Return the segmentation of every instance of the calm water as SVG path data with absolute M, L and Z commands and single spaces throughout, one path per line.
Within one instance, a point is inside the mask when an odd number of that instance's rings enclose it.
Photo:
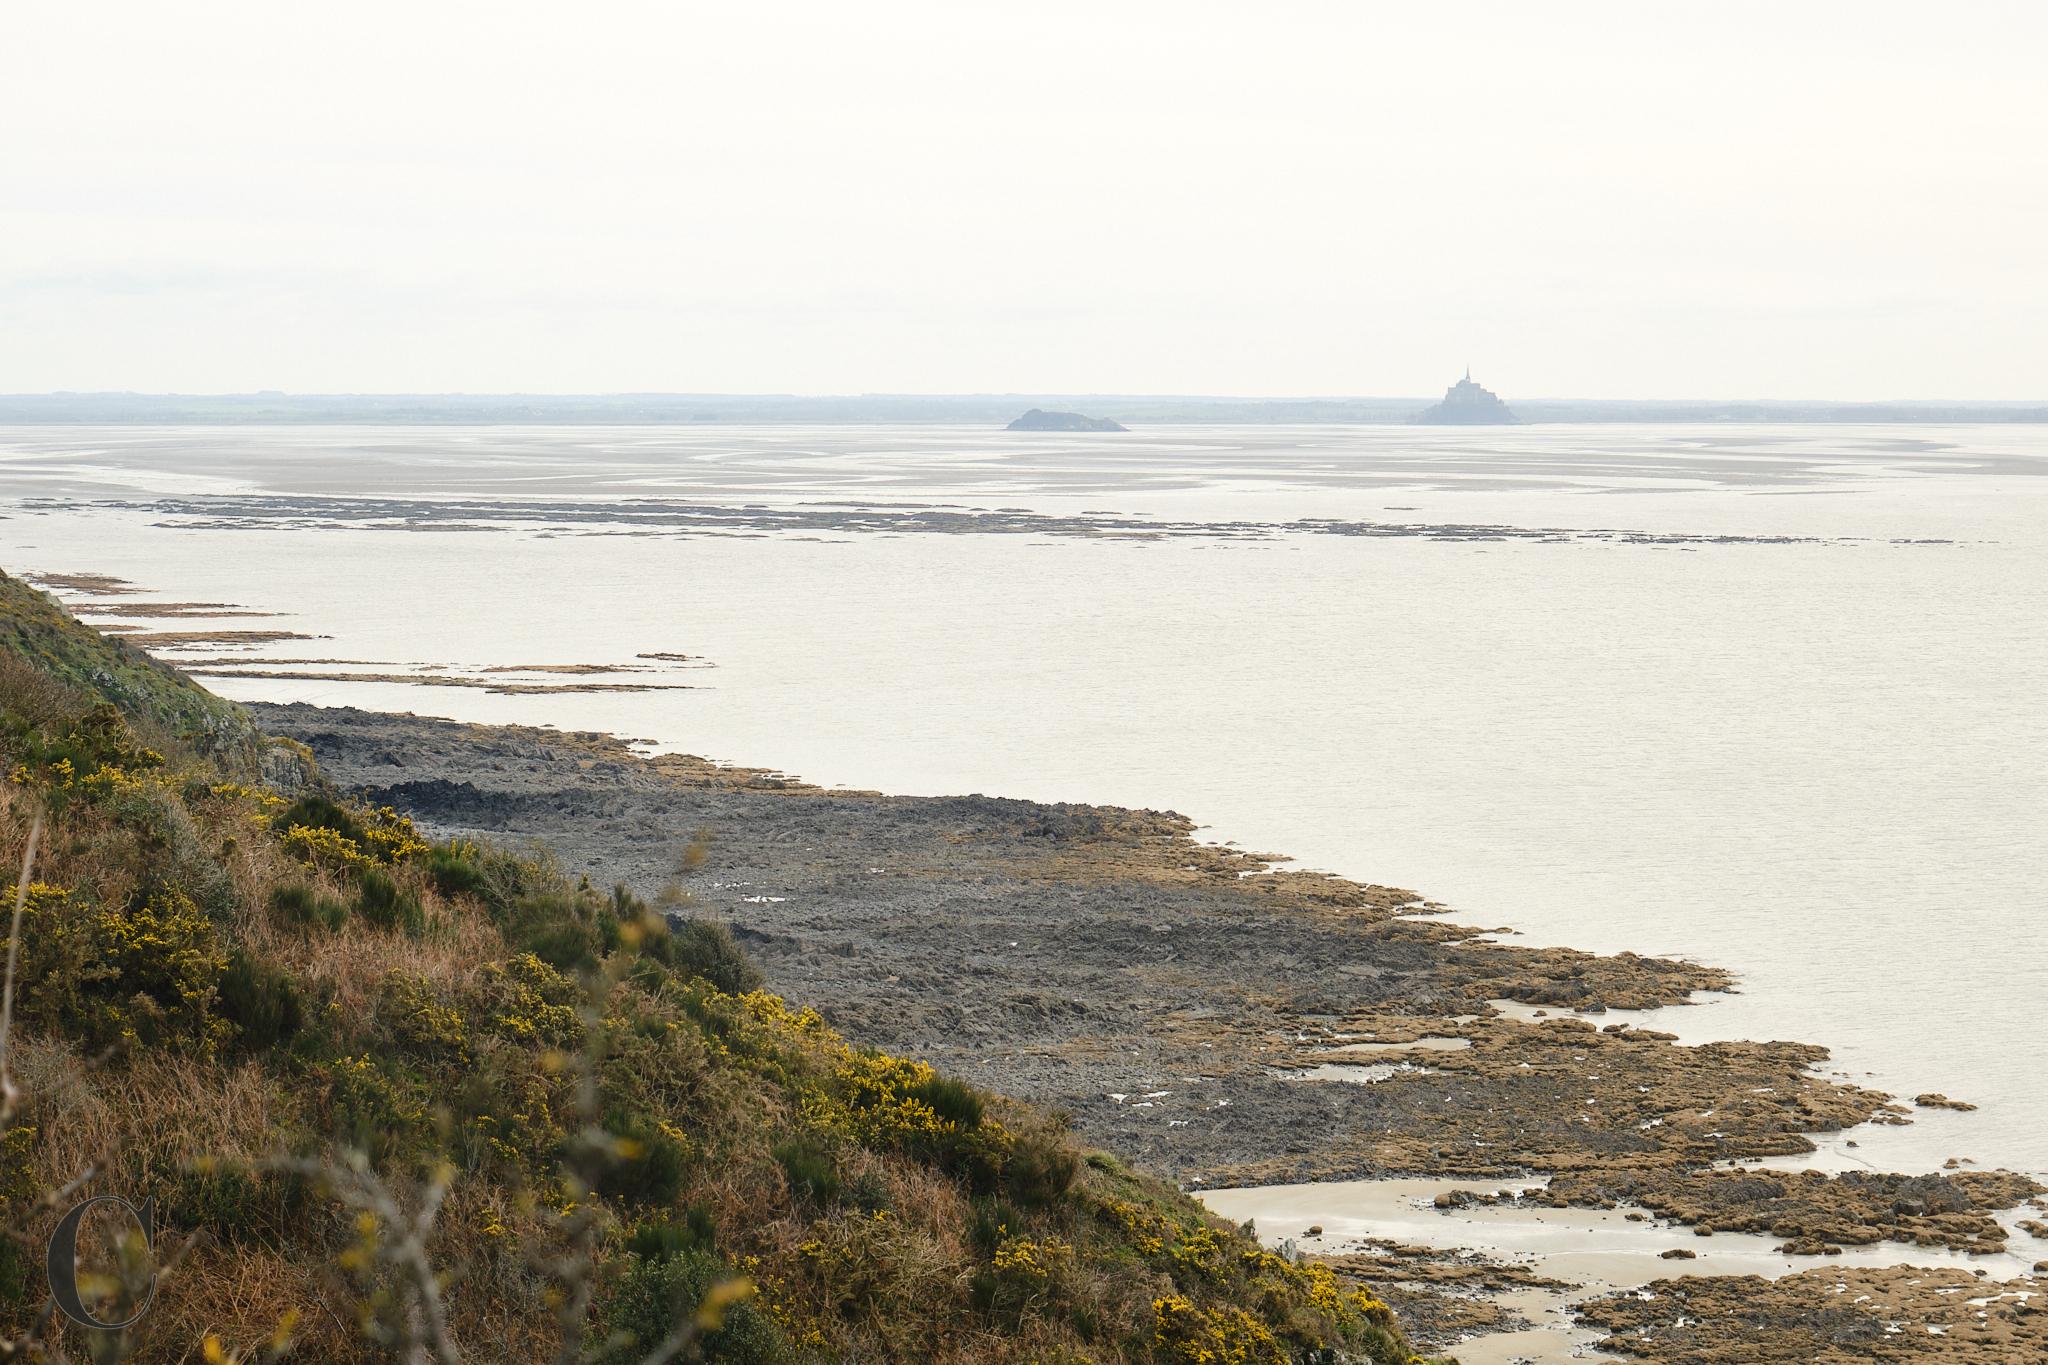
M 1841 1069 L 1907 1095 L 1936 1088 L 1983 1107 L 1875 1135 L 1863 1146 L 1902 1166 L 1961 1156 L 2048 1173 L 2048 1091 L 2038 1080 L 2048 1001 L 2048 852 L 2042 820 L 2048 730 L 2048 429 L 1597 426 L 1445 432 L 1395 428 L 1152 428 L 1122 436 L 1017 436 L 963 428 L 0 429 L 0 562 L 9 570 L 113 572 L 164 601 L 232 602 L 289 615 L 219 622 L 332 637 L 201 655 L 368 661 L 326 669 L 629 662 L 649 651 L 702 655 L 713 667 L 659 674 L 691 691 L 521 696 L 365 682 L 216 680 L 227 694 L 601 728 L 829 783 L 926 793 L 972 791 L 1179 808 L 1224 838 L 1448 901 L 1463 922 L 1515 926 L 1529 941 L 1690 956 L 1738 969 L 1744 993 L 1676 1014 L 1686 1036 L 1782 1036 L 1829 1044 Z

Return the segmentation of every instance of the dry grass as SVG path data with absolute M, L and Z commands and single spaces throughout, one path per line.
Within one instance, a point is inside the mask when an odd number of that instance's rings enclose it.
M 345 1287 L 317 1262 L 308 1260 L 301 1251 L 275 1251 L 258 1247 L 201 1245 L 194 1246 L 176 1267 L 162 1278 L 152 1310 L 141 1326 L 138 1356 L 182 1362 L 202 1359 L 201 1344 L 211 1334 L 230 1350 L 251 1354 L 288 1323 L 296 1360 L 338 1365 L 376 1359 L 353 1322 L 354 1311 Z
M 277 923 L 269 915 L 251 924 L 245 941 L 250 950 L 284 966 L 317 994 L 328 997 L 345 1018 L 373 1017 L 380 988 L 393 972 L 402 971 L 436 986 L 456 990 L 473 986 L 484 963 L 504 958 L 508 950 L 502 936 L 486 915 L 474 909 L 452 910 L 444 905 L 430 906 L 427 932 L 419 939 L 371 926 L 353 915 L 338 932 L 310 931 L 301 926 Z
M 30 1098 L 25 1117 L 39 1129 L 34 1171 L 44 1187 L 65 1183 L 76 1173 L 95 1166 L 108 1173 L 92 1192 L 132 1195 L 174 1176 L 193 1161 L 251 1162 L 268 1155 L 283 1118 L 282 1098 L 274 1078 L 254 1059 L 233 1064 L 206 1062 L 164 1052 L 145 1052 L 119 1066 L 99 1066 L 64 1042 L 23 1036 L 16 1043 L 17 1071 Z

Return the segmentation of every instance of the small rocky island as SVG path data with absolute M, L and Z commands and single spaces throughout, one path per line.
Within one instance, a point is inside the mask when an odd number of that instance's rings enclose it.
M 1087 432 L 1122 432 L 1128 429 L 1112 419 L 1090 417 L 1079 413 L 1049 411 L 1033 408 L 1010 423 L 1005 429 L 1015 431 Z
M 1448 389 L 1443 400 L 1420 415 L 1416 421 L 1427 424 L 1516 424 L 1519 420 L 1497 395 L 1472 380 L 1469 369 L 1464 377 Z

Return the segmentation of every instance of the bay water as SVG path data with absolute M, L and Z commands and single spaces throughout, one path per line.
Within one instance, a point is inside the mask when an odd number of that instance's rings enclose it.
M 1177 809 L 1201 822 L 1204 835 L 1444 901 L 1458 922 L 1514 930 L 1523 942 L 1690 957 L 1735 969 L 1742 990 L 1658 1018 L 1685 1038 L 1776 1037 L 1824 1043 L 1842 1073 L 1906 1096 L 1934 1089 L 1981 1106 L 1875 1134 L 1865 1157 L 1896 1169 L 1931 1169 L 1950 1156 L 2048 1174 L 2048 1087 L 2040 1082 L 2048 993 L 2048 429 L 2028 426 L 1151 427 L 1123 434 L 1043 435 L 948 427 L 0 427 L 0 568 L 117 575 L 145 592 L 83 604 L 226 603 L 276 616 L 97 617 L 155 630 L 273 629 L 318 639 L 196 643 L 166 655 L 314 674 L 518 678 L 541 685 L 659 680 L 675 691 L 518 693 L 351 678 L 207 677 L 224 694 L 600 730 L 818 782 L 909 793 L 968 792 Z M 562 674 L 570 664 L 651 671 Z

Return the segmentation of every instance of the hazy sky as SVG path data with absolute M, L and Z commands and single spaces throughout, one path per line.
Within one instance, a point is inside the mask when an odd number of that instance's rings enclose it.
M 1508 396 L 2048 397 L 2048 3 L 1856 0 L 1395 3 L 1179 0 L 655 3 L 42 1 L 11 6 L 0 41 L 0 393 L 57 389 L 377 391 L 1090 391 L 1265 394 L 1421 394 L 1439 390 L 1465 366 Z

